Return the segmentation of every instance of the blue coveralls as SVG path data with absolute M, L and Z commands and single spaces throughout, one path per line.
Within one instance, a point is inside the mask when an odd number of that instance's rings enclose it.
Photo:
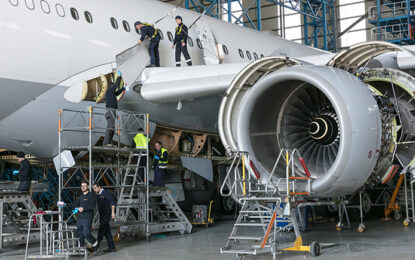
M 116 204 L 114 199 L 112 195 L 107 191 L 106 190 L 102 190 L 101 194 L 97 194 L 97 201 L 98 209 L 100 217 L 100 224 L 97 238 L 98 244 L 98 248 L 105 235 L 105 237 L 108 243 L 108 247 L 113 250 L 115 250 L 115 246 L 113 238 L 111 232 L 109 223 L 111 219 L 111 207 Z
M 141 28 L 141 36 L 140 40 L 143 41 L 147 35 L 150 39 L 150 44 L 149 48 L 150 60 L 151 65 L 155 65 L 156 67 L 160 67 L 159 46 L 160 38 L 160 34 L 157 29 L 156 29 L 151 25 L 147 24 L 143 24 L 145 25 Z
M 160 158 L 158 159 L 154 158 L 153 160 L 154 174 L 153 184 L 154 186 L 163 187 L 165 186 L 164 176 L 167 165 L 166 163 L 168 160 L 168 152 L 163 147 L 160 151 L 155 150 L 154 153 L 154 157 L 158 156 Z
M 175 45 L 175 51 L 176 67 L 180 67 L 181 65 L 181 54 L 182 52 L 184 56 L 188 65 L 188 66 L 192 66 L 192 61 L 187 48 L 188 30 L 187 26 L 182 23 L 177 26 L 177 27 L 175 31 L 175 36 L 174 40 L 173 45 Z M 181 43 L 185 43 L 184 47 Z
M 92 222 L 94 215 L 94 210 L 96 205 L 95 200 L 95 195 L 89 191 L 86 195 L 82 194 L 74 203 L 67 204 L 71 208 L 82 207 L 84 212 L 79 213 L 79 217 L 77 221 L 77 231 L 80 242 L 80 246 L 83 247 L 85 243 L 85 238 L 91 245 L 95 243 L 96 239 L 91 235 L 91 228 Z

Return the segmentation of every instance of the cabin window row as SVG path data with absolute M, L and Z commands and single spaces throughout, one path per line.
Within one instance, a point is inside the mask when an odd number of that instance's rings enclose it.
M 43 12 L 47 14 L 51 14 L 51 8 L 49 4 L 46 0 L 40 0 L 40 6 Z M 60 4 L 55 4 L 55 9 L 57 14 L 61 17 L 65 17 L 65 11 L 64 7 Z M 34 0 L 20 0 L 20 1 L 24 1 L 27 8 L 31 10 L 35 10 L 35 5 Z M 73 6 L 70 10 L 71 17 L 75 20 L 79 20 L 80 16 L 77 10 Z M 241 58 L 245 58 L 245 53 L 248 60 L 252 60 L 252 55 L 249 51 L 243 52 L 240 48 L 238 51 Z M 92 24 L 93 22 L 93 18 L 90 12 L 86 11 L 85 10 L 84 15 L 86 22 Z M 117 30 L 119 29 L 118 21 L 114 17 L 110 17 L 110 22 L 112 27 Z M 127 21 L 123 20 L 122 25 L 123 29 L 128 32 L 132 31 L 130 25 Z M 174 42 L 174 36 L 171 31 L 167 31 L 167 36 L 170 42 Z M 19 4 L 19 0 L 14 0 L 9 0 L 10 4 L 14 6 L 18 6 Z M 201 49 L 203 48 L 201 40 L 197 38 L 196 41 L 196 45 Z M 223 45 L 223 51 L 225 55 L 229 55 L 229 51 L 226 45 Z M 192 38 L 189 36 L 187 42 L 192 48 L 194 45 Z M 254 52 L 253 57 L 255 60 L 259 59 L 258 54 Z M 162 30 L 159 30 L 162 41 L 164 37 Z M 141 31 L 135 28 L 136 33 L 140 35 Z M 265 56 L 262 53 L 261 58 Z

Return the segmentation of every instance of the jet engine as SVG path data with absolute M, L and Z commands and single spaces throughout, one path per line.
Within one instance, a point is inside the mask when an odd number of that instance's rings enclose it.
M 404 90 L 398 85 L 394 88 L 394 84 L 375 76 L 383 73 L 374 70 L 359 77 L 342 69 L 327 66 L 299 65 L 299 62 L 285 57 L 271 57 L 252 62 L 234 80 L 223 98 L 219 114 L 219 132 L 223 143 L 228 152 L 245 151 L 250 155 L 251 174 L 259 175 L 262 182 L 267 182 L 281 149 L 297 149 L 307 165 L 313 180 L 311 188 L 313 198 L 348 195 L 369 181 L 379 181 L 386 174 L 394 159 L 397 150 L 402 152 L 403 147 L 398 147 L 397 140 L 407 140 L 408 130 L 412 134 L 409 122 L 411 113 L 403 111 L 411 110 L 410 95 L 415 88 L 412 82 L 405 81 L 407 96 L 403 95 Z M 285 178 L 285 170 L 277 170 L 274 178 Z M 295 171 L 304 172 L 303 167 L 298 163 Z M 397 104 L 398 97 L 394 93 L 406 97 Z M 402 72 L 401 78 L 414 78 Z M 409 105 L 404 104 L 405 100 Z

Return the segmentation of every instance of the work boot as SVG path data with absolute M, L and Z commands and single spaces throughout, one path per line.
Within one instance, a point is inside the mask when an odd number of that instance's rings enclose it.
M 117 251 L 114 249 L 108 248 L 103 251 L 106 253 L 111 253 Z
M 100 244 L 98 243 L 97 245 L 92 247 L 95 254 L 99 254 L 98 253 L 100 250 Z

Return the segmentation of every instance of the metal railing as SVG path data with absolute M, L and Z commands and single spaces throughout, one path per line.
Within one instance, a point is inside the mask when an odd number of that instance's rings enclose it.
M 395 25 L 390 25 L 382 26 L 375 28 L 374 27 L 371 31 L 371 40 L 375 40 L 394 41 L 404 39 L 412 39 L 413 37 L 411 30 L 411 26 L 407 24 L 397 24 Z
M 311 195 L 311 184 L 312 180 L 310 172 L 304 160 L 297 149 L 281 149 L 279 154 L 267 179 L 262 178 L 262 180 L 258 179 L 252 177 L 251 161 L 248 152 L 240 151 L 234 154 L 232 161 L 220 189 L 220 194 L 225 197 L 232 196 L 237 199 L 248 196 L 254 193 L 261 193 L 270 195 L 275 194 L 279 196 Z M 276 176 L 277 170 L 285 169 L 285 174 L 278 177 Z M 306 185 L 297 186 L 299 182 L 306 182 Z M 297 192 L 298 188 L 302 188 L 301 192 Z M 299 165 L 295 162 L 298 160 Z M 298 170 L 301 166 L 302 170 Z

